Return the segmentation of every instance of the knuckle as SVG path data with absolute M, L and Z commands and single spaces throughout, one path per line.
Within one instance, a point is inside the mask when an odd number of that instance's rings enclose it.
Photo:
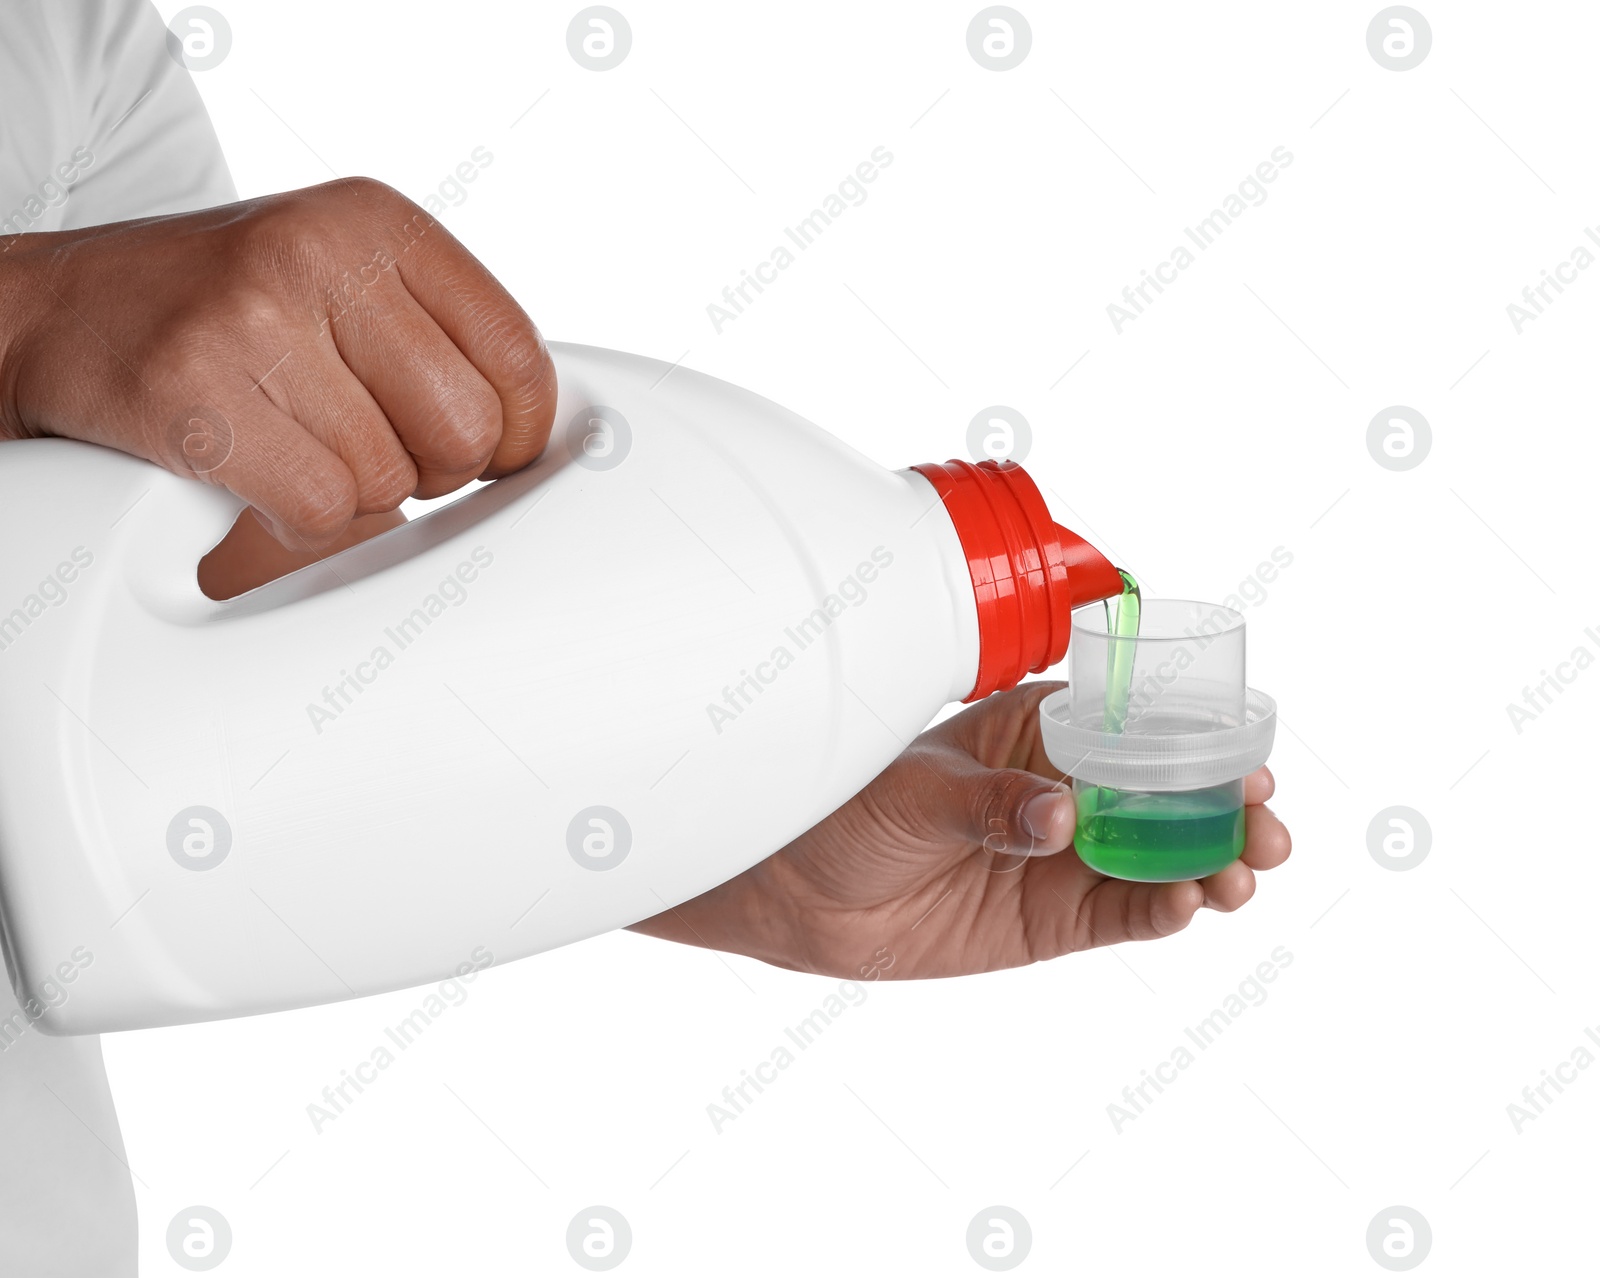
M 341 222 L 346 227 L 353 222 L 364 226 L 367 233 L 376 233 L 387 247 L 398 251 L 404 237 L 396 238 L 404 228 L 410 226 L 414 233 L 431 227 L 433 220 L 412 200 L 397 189 L 375 178 L 361 176 L 339 183 L 337 194 L 342 215 Z
M 475 327 L 476 342 L 507 376 L 523 382 L 551 376 L 549 355 L 541 336 L 529 317 L 510 299 L 490 298 L 479 306 Z
M 357 494 L 353 476 L 341 467 L 331 467 L 306 476 L 297 478 L 289 492 L 289 502 L 280 515 L 282 522 L 297 536 L 314 545 L 330 541 L 343 532 L 355 514 Z
M 504 346 L 504 361 L 511 392 L 519 408 L 545 426 L 553 418 L 557 395 L 556 372 L 547 348 L 540 334 L 529 325 L 530 331 L 509 334 Z
M 992 836 L 997 844 L 1003 842 L 1006 846 L 995 850 L 1007 850 L 1018 842 L 1026 846 L 1030 839 L 1022 827 L 1019 814 L 1024 800 L 1023 790 L 1025 786 L 1031 788 L 1031 782 L 1007 772 L 993 772 L 976 789 L 974 796 L 974 814 L 988 836 Z
M 242 271 L 267 281 L 279 276 L 287 265 L 302 266 L 315 257 L 336 231 L 336 223 L 327 217 L 323 204 L 306 193 L 292 193 L 260 202 L 235 226 L 232 259 Z
M 478 381 L 453 388 L 443 402 L 436 462 L 446 470 L 462 470 L 485 463 L 492 455 L 502 432 L 502 410 L 499 397 L 487 382 Z
M 395 510 L 416 489 L 418 481 L 417 470 L 407 457 L 379 466 L 363 477 L 360 487 L 360 512 L 367 513 Z
M 143 362 L 143 378 L 153 389 L 175 391 L 189 387 L 199 378 L 217 353 L 219 341 L 216 333 L 207 323 L 188 312 L 155 326 Z
M 286 341 L 284 313 L 278 298 L 271 292 L 265 289 L 241 285 L 227 291 L 208 320 L 214 329 L 242 340 L 253 347 Z
M 387 183 L 367 175 L 358 175 L 336 184 L 346 197 L 363 207 L 384 208 L 400 204 L 410 204 L 408 198 Z
M 271 350 L 287 349 L 292 338 L 280 300 L 271 290 L 241 283 L 230 286 L 218 296 L 201 304 L 190 304 L 153 326 L 144 358 L 145 380 L 155 386 L 162 384 L 169 388 L 194 384 L 198 379 L 215 385 L 214 373 L 234 371 L 221 365 L 235 362 L 241 345 L 254 357 Z
M 358 176 L 263 199 L 234 228 L 236 259 L 264 281 L 289 276 L 322 285 L 346 268 L 353 270 L 369 261 L 373 226 L 396 220 L 415 207 L 407 197 L 379 180 Z

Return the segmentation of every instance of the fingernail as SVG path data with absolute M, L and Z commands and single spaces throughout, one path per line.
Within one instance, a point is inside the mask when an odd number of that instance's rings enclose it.
M 1061 813 L 1063 798 L 1054 792 L 1047 792 L 1035 796 L 1026 802 L 1021 811 L 1021 822 L 1024 829 L 1033 839 L 1043 841 L 1050 837 L 1052 827 Z

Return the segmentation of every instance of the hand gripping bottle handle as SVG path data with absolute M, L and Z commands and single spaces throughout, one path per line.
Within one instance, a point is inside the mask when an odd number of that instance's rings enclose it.
M 0 921 L 8 974 L 30 1020 L 47 1032 L 99 1032 L 279 1010 L 410 986 L 559 946 L 660 912 L 733 877 L 823 819 L 877 775 L 948 701 L 983 697 L 1061 659 L 1073 606 L 1121 590 L 1114 568 L 1054 520 L 1019 466 L 957 461 L 889 472 L 774 403 L 711 378 L 633 355 L 553 344 L 560 390 L 553 437 L 539 462 L 392 531 L 231 601 L 212 602 L 197 589 L 195 566 L 241 510 L 230 494 L 94 445 L 43 439 L 0 446 Z

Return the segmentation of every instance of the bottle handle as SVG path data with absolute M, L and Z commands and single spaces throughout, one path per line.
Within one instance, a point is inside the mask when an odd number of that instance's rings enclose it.
M 132 458 L 120 458 L 138 469 L 139 487 L 130 486 L 129 502 L 144 492 L 126 518 L 131 527 L 122 542 L 126 577 L 134 594 L 149 612 L 175 624 L 199 624 L 223 611 L 238 612 L 238 601 L 214 601 L 200 591 L 197 575 L 199 561 L 223 539 L 248 503 L 225 489 L 177 475 Z M 413 561 L 440 543 L 518 503 L 536 504 L 538 487 L 562 464 L 560 457 L 545 458 L 515 474 L 497 479 L 420 517 L 336 553 L 292 575 L 298 585 L 285 587 L 286 578 L 271 584 L 271 592 L 246 611 L 279 607 L 336 583 L 347 585 L 368 573 Z
M 137 469 L 139 483 L 124 518 L 129 526 L 121 547 L 129 586 L 150 610 L 175 621 L 199 621 L 219 606 L 200 591 L 197 573 L 200 560 L 225 537 L 248 504 L 229 490 L 191 477 L 180 476 L 150 463 L 128 458 Z

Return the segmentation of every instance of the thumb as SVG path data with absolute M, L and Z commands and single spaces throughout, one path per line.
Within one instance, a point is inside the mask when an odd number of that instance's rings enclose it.
M 981 845 L 991 855 L 1032 856 L 1060 853 L 1071 843 L 1075 828 L 1075 804 L 1068 786 L 1020 769 L 989 769 L 975 763 L 952 778 L 952 788 L 947 797 L 947 816 L 944 832 Z

